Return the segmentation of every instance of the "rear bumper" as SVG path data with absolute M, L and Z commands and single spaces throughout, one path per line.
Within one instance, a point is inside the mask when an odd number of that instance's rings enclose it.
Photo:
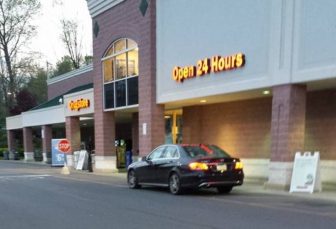
M 238 186 L 243 184 L 244 176 L 244 175 L 243 171 L 232 172 L 226 173 L 206 173 L 201 171 L 199 172 L 195 172 L 186 174 L 181 176 L 181 186 L 185 188 L 207 188 L 211 187 L 228 186 Z

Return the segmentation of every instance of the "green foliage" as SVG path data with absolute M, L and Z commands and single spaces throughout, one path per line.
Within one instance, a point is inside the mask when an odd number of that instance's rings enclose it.
M 33 95 L 36 100 L 37 104 L 40 104 L 47 101 L 47 72 L 43 69 L 42 68 L 38 68 L 38 69 L 34 76 L 32 76 L 26 86 L 27 90 Z
M 93 56 L 88 56 L 88 55 L 84 57 L 85 64 L 88 65 L 92 63 L 93 61 Z
M 56 68 L 53 72 L 52 77 L 55 77 L 66 73 L 71 71 L 75 69 L 73 66 L 71 58 L 68 56 L 63 56 L 61 60 L 56 63 Z

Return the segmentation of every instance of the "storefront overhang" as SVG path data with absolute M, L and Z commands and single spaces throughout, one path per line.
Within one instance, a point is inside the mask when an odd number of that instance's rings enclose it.
M 94 111 L 93 84 L 88 84 L 75 88 L 71 90 L 65 94 L 54 98 L 26 112 L 24 112 L 19 115 L 6 118 L 6 129 L 9 130 L 20 129 L 24 127 L 29 127 L 47 125 L 53 125 L 63 123 L 65 123 L 65 116 L 86 116 L 81 118 L 81 120 L 90 119 L 92 118 Z M 73 110 L 69 109 L 71 101 L 73 104 Z

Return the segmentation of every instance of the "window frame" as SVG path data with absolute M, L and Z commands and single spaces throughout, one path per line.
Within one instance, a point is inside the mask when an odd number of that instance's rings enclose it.
M 121 38 L 116 40 L 115 40 L 105 52 L 105 53 L 102 59 L 101 57 L 102 78 L 103 86 L 103 110 L 106 111 L 111 111 L 124 109 L 131 108 L 135 108 L 139 106 L 138 104 L 127 105 L 129 104 L 128 97 L 128 79 L 139 77 L 139 58 L 138 44 L 133 39 L 127 38 Z M 120 55 L 125 53 L 126 57 L 126 70 L 127 74 L 124 78 L 116 79 L 116 56 Z M 123 81 L 121 80 L 125 80 L 125 87 L 126 105 L 124 106 L 117 107 L 116 84 L 119 81 Z M 129 60 L 128 53 L 135 50 L 136 50 L 138 51 L 138 57 L 137 55 L 138 61 L 137 67 L 138 69 L 138 74 L 136 75 L 129 75 L 128 70 L 129 72 L 128 62 Z M 114 102 L 113 100 L 114 107 L 108 108 L 106 108 L 105 85 L 107 85 L 108 84 L 113 84 L 113 90 L 114 96 L 113 95 Z M 105 61 L 109 59 L 113 59 L 112 63 L 113 65 L 112 80 L 110 81 L 106 81 L 105 83 L 104 61 Z M 126 49 L 123 50 L 118 52 L 114 52 L 115 47 L 113 46 L 119 41 L 124 39 L 125 43 Z M 133 44 L 137 44 L 129 48 L 129 41 L 130 39 Z M 111 54 L 110 54 L 106 56 L 105 55 L 111 51 L 112 49 Z

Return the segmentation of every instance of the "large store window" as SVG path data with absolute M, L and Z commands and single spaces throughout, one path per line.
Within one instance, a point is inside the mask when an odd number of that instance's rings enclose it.
M 137 43 L 130 39 L 120 39 L 115 41 L 107 51 L 105 55 L 102 59 L 102 63 L 104 84 L 104 109 L 113 109 L 130 106 L 138 104 L 138 81 L 139 67 L 138 48 Z

